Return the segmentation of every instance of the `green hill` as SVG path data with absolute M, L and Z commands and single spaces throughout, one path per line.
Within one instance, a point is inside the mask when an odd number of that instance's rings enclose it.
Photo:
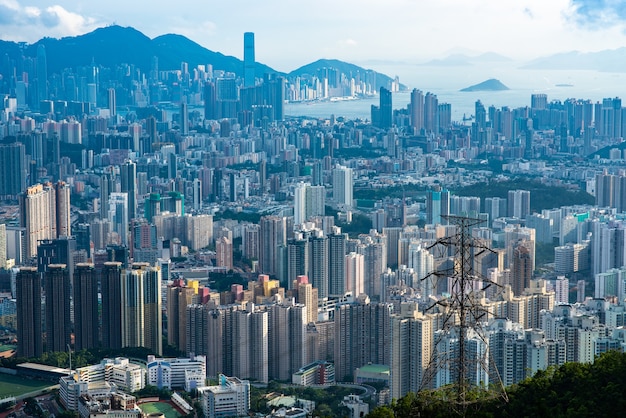
M 621 417 L 626 408 L 626 354 L 614 350 L 600 356 L 593 364 L 567 363 L 562 366 L 538 372 L 534 376 L 508 388 L 508 403 L 502 399 L 487 396 L 475 398 L 467 406 L 465 417 L 549 417 L 553 418 L 590 417 Z M 422 391 L 417 394 L 411 393 L 388 406 L 376 408 L 367 417 L 373 418 L 434 417 L 462 416 L 450 398 L 452 394 L 448 388 L 431 391 Z

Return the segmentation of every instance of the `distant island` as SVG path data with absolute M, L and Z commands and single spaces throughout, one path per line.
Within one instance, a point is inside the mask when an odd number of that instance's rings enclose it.
M 464 92 L 468 92 L 489 91 L 497 91 L 510 90 L 509 88 L 497 79 L 489 79 L 482 82 L 462 89 L 459 91 Z

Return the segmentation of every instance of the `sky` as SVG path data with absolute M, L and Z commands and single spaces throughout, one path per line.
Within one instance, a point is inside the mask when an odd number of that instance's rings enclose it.
M 255 31 L 256 59 L 279 71 L 287 72 L 321 58 L 338 59 L 362 65 L 374 65 L 381 62 L 420 63 L 454 53 L 474 55 L 485 52 L 495 52 L 514 59 L 526 60 L 559 52 L 576 50 L 587 52 L 626 46 L 626 2 L 619 0 L 318 0 L 314 2 L 297 0 L 238 0 L 218 1 L 202 0 L 152 1 L 106 0 L 57 0 L 52 2 L 39 0 L 0 0 L 0 39 L 33 43 L 43 37 L 77 36 L 106 25 L 132 26 L 152 38 L 167 33 L 182 34 L 209 49 L 242 58 L 243 54 L 243 32 Z

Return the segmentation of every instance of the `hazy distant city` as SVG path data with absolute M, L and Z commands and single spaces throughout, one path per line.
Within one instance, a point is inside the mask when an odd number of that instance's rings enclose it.
M 626 348 L 626 107 L 622 106 L 626 74 L 591 68 L 569 71 L 555 67 L 558 56 L 520 64 L 498 54 L 456 55 L 415 68 L 410 83 L 392 69 L 387 74 L 342 61 L 322 59 L 285 74 L 257 60 L 255 33 L 241 33 L 242 60 L 210 51 L 177 34 L 150 39 L 135 29 L 112 25 L 81 36 L 27 43 L 0 41 L 0 367 L 0 408 L 12 409 L 15 417 L 51 414 L 58 416 L 249 416 L 363 416 L 410 393 L 464 384 L 479 390 L 511 387 L 543 370 L 570 362 L 592 363 L 605 352 Z M 50 381 L 37 387 L 24 382 Z

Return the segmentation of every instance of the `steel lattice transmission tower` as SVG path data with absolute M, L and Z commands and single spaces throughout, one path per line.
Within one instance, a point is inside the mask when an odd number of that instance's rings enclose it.
M 508 400 L 502 380 L 489 352 L 489 344 L 482 327 L 489 314 L 481 302 L 485 290 L 491 286 L 500 285 L 481 276 L 474 271 L 474 258 L 480 256 L 486 252 L 494 252 L 489 246 L 471 236 L 471 228 L 484 222 L 484 220 L 457 216 L 442 216 L 442 219 L 455 227 L 455 233 L 438 240 L 428 248 L 438 257 L 454 256 L 450 267 L 435 271 L 422 280 L 449 280 L 450 295 L 438 300 L 427 309 L 440 313 L 440 331 L 436 334 L 431 359 L 422 382 L 422 389 L 434 388 L 438 373 L 445 371 L 452 382 L 445 399 L 457 414 L 464 416 L 470 405 L 480 399 L 501 397 L 504 401 Z M 470 338 L 478 339 L 483 343 L 484 351 L 475 350 L 476 346 L 470 347 Z M 476 381 L 476 376 L 488 376 L 489 385 Z M 443 340 L 450 339 L 459 341 L 443 349 Z M 477 283 L 482 283 L 482 288 L 477 289 Z

